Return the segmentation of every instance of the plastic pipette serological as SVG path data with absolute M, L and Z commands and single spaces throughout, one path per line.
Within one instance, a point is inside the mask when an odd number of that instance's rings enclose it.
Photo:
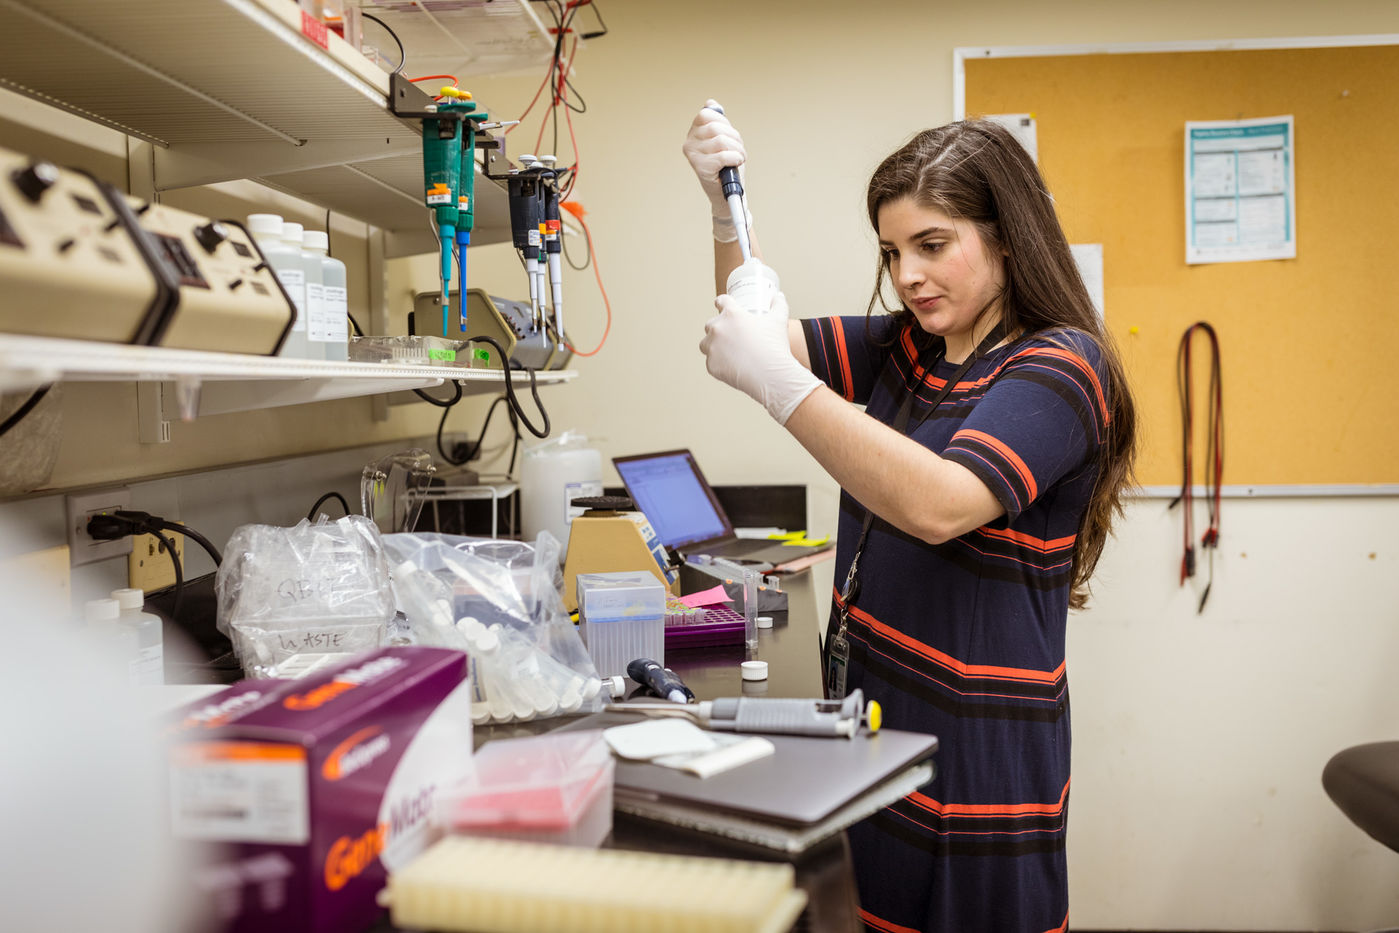
M 675 673 L 663 667 L 657 662 L 648 658 L 639 658 L 630 662 L 627 667 L 627 674 L 631 679 L 653 691 L 657 695 L 670 702 L 683 704 L 694 700 L 694 694 Z
M 744 192 L 737 167 L 723 167 L 718 176 L 728 205 L 743 260 L 746 261 L 752 257 L 748 233 L 745 207 L 743 202 Z M 721 114 L 725 113 L 722 106 L 716 105 L 710 108 Z

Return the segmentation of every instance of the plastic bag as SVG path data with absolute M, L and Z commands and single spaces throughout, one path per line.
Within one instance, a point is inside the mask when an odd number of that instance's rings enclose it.
M 553 536 L 542 532 L 534 543 L 422 533 L 385 535 L 384 542 L 391 563 L 394 594 L 415 642 L 467 651 L 471 657 L 474 684 L 473 719 L 478 722 L 511 722 L 601 708 L 601 680 L 560 598 L 562 580 L 558 565 L 559 544 Z
M 215 581 L 218 600 L 217 627 L 231 639 L 239 662 L 249 677 L 286 677 L 304 674 L 319 664 L 339 660 L 340 655 L 373 649 L 385 643 L 395 610 L 383 540 L 373 522 L 362 516 L 347 516 L 336 521 L 302 522 L 291 528 L 265 525 L 241 525 L 231 536 Z

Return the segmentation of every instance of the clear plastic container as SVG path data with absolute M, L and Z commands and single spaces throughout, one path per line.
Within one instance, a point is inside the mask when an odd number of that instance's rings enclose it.
M 308 338 L 311 356 L 333 361 L 348 360 L 348 344 L 349 338 L 346 272 L 344 263 L 327 255 L 329 245 L 328 234 L 322 231 L 306 230 L 302 236 L 303 249 L 306 255 L 319 262 L 321 279 L 319 307 L 312 306 L 308 322 Z
M 600 729 L 490 741 L 473 755 L 474 775 L 437 792 L 434 802 L 437 823 L 450 832 L 489 837 L 597 848 L 611 832 L 615 764 Z
M 278 353 L 280 357 L 301 359 L 307 357 L 307 306 L 305 268 L 299 247 L 294 247 L 283 239 L 283 221 L 281 215 L 260 213 L 247 216 L 247 227 L 277 278 L 296 306 L 296 320 Z
M 302 357 L 309 359 L 324 359 L 323 343 L 312 343 L 312 334 L 321 327 L 324 316 L 322 278 L 323 274 L 318 257 L 303 248 L 304 227 L 301 223 L 284 222 L 282 237 L 288 247 L 296 250 L 302 265 L 305 296 L 302 314 L 305 324 L 306 345 Z
M 578 574 L 576 591 L 579 610 L 580 633 L 601 678 L 627 674 L 627 664 L 638 658 L 648 658 L 664 665 L 665 633 L 665 589 L 654 575 L 647 571 Z
M 120 608 L 118 624 L 131 633 L 129 637 L 132 646 L 128 664 L 130 682 L 139 685 L 159 685 L 164 683 L 163 648 L 163 621 L 159 616 L 144 611 L 144 591 L 136 588 L 123 588 L 112 591 L 111 598 L 117 600 Z

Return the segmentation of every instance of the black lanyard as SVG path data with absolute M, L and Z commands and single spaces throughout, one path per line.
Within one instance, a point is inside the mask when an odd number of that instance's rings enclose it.
M 849 646 L 846 634 L 849 615 L 859 591 L 857 569 L 875 517 L 871 510 L 866 509 L 861 531 L 847 574 L 841 596 L 842 605 L 837 630 L 827 641 L 827 665 L 826 690 L 828 698 L 835 699 L 844 697 Z M 993 329 L 948 379 L 934 397 L 913 429 L 915 432 L 946 398 L 979 358 L 984 356 L 1006 337 L 1004 323 L 999 321 Z M 908 391 L 890 427 L 903 435 L 910 419 L 913 401 L 921 381 Z M 945 354 L 946 345 L 944 340 L 927 371 Z

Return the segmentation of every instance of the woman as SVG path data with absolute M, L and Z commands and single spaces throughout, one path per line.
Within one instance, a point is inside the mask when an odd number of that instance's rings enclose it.
M 883 161 L 869 180 L 866 206 L 880 245 L 874 291 L 865 315 L 790 321 L 780 294 L 770 315 L 748 314 L 722 294 L 701 346 L 711 374 L 759 400 L 842 486 L 835 592 L 826 643 L 828 688 L 844 693 L 857 687 L 882 704 L 888 725 L 938 735 L 937 777 L 930 785 L 849 830 L 864 923 L 877 931 L 1043 931 L 1068 929 L 1065 835 L 1070 767 L 1069 707 L 1064 658 L 1067 611 L 1085 605 L 1090 578 L 1132 472 L 1135 414 L 1120 360 L 1081 282 L 1043 181 L 1024 149 L 998 124 L 971 120 L 925 131 Z M 714 206 L 716 279 L 721 285 L 740 260 L 715 174 L 745 159 L 741 138 L 720 112 L 705 108 L 691 126 L 684 150 Z M 886 276 L 899 297 L 896 309 L 884 303 Z M 877 301 L 891 314 L 871 315 Z

